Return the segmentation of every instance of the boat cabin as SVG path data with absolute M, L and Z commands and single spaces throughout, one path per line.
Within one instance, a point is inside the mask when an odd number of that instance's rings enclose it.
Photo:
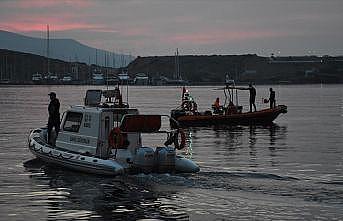
M 114 91 L 88 90 L 86 96 L 84 105 L 79 105 L 73 106 L 63 114 L 61 125 L 61 129 L 56 140 L 56 146 L 63 149 L 70 151 L 98 157 L 104 158 L 108 157 L 109 135 L 113 128 L 120 127 L 124 115 L 138 115 L 139 113 L 136 108 L 129 108 L 127 104 L 122 103 L 121 99 L 121 95 Z M 121 148 L 128 149 L 132 151 L 141 146 L 141 134 L 137 132 L 123 134 L 126 141 Z M 105 96 L 105 103 L 100 99 Z
M 86 95 L 84 105 L 73 106 L 63 114 L 60 133 L 57 138 L 51 137 L 47 140 L 47 128 L 39 128 L 31 131 L 29 136 L 28 143 L 30 151 L 36 156 L 46 162 L 52 163 L 76 170 L 92 173 L 106 175 L 116 175 L 126 173 L 147 173 L 156 172 L 160 173 L 173 172 L 189 173 L 198 172 L 199 168 L 194 162 L 189 159 L 176 155 L 176 149 L 184 149 L 186 142 L 185 133 L 181 130 L 177 129 L 172 131 L 167 131 L 161 130 L 161 117 L 169 117 L 166 115 L 149 115 L 139 114 L 138 110 L 134 108 L 129 108 L 130 105 L 123 103 L 119 88 L 113 91 L 89 90 Z M 167 139 L 162 145 L 154 146 L 142 146 L 142 133 L 156 134 L 160 138 L 162 133 L 166 135 Z

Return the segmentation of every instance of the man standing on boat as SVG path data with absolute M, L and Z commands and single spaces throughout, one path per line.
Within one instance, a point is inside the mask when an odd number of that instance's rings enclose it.
M 220 104 L 219 97 L 217 97 L 213 105 L 212 106 L 213 110 L 214 108 L 214 113 L 217 114 L 221 113 L 220 112 Z
M 269 101 L 270 103 L 270 109 L 275 108 L 276 107 L 275 92 L 272 88 L 269 89 L 270 93 Z
M 256 90 L 252 85 L 252 83 L 250 83 L 249 86 L 248 91 L 249 89 L 250 97 L 249 101 L 250 105 L 250 112 L 252 112 L 252 106 L 254 106 L 254 111 L 256 111 L 255 99 L 256 97 Z
M 56 94 L 55 92 L 51 92 L 48 94 L 50 97 L 50 102 L 48 108 L 49 117 L 48 120 L 48 142 L 49 144 L 53 144 L 54 143 L 53 141 L 51 132 L 53 127 L 55 128 L 56 136 L 57 138 L 60 128 L 60 113 L 59 111 L 60 107 L 60 103 L 58 99 L 56 98 Z

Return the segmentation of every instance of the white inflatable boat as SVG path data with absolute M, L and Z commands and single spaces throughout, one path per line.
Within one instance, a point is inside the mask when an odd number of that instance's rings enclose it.
M 60 165 L 64 167 L 85 172 L 106 175 L 115 175 L 127 173 L 149 173 L 153 172 L 160 173 L 194 173 L 200 170 L 198 166 L 191 160 L 176 154 L 177 149 L 182 149 L 185 145 L 185 137 L 183 131 L 178 129 L 170 131 L 161 131 L 161 119 L 162 115 L 141 115 L 136 108 L 129 108 L 128 104 L 122 103 L 120 94 L 116 91 L 88 90 L 85 99 L 85 105 L 73 106 L 63 114 L 61 125 L 61 129 L 57 137 L 52 135 L 48 144 L 47 128 L 39 128 L 31 131 L 28 140 L 30 151 L 37 157 L 46 162 Z M 142 145 L 142 133 L 151 133 L 160 136 L 165 134 L 167 141 L 162 145 L 158 147 L 147 147 Z M 102 103 L 102 95 L 107 101 Z

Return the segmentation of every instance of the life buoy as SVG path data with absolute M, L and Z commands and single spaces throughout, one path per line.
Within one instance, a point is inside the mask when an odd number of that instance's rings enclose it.
M 182 109 L 183 109 L 188 111 L 190 108 L 190 102 L 188 100 L 184 100 L 186 101 L 183 101 L 181 105 Z
M 183 130 L 182 129 L 178 129 L 175 134 L 174 137 L 174 145 L 176 149 L 180 150 L 184 148 L 186 144 L 186 136 Z M 180 137 L 181 139 L 179 143 L 179 135 L 180 133 Z
M 124 142 L 124 138 L 122 132 L 119 127 L 116 127 L 111 130 L 109 135 L 108 140 L 110 147 L 114 148 L 118 148 L 123 146 Z

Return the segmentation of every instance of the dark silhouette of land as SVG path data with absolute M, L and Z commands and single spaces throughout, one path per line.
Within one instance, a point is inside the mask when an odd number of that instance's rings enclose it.
M 191 82 L 194 84 L 198 84 L 221 83 L 225 82 L 225 75 L 229 74 L 231 78 L 236 80 L 236 82 L 254 82 L 260 84 L 293 83 L 295 84 L 306 83 L 343 83 L 343 56 L 337 57 L 326 56 L 322 57 L 314 56 L 269 57 L 264 57 L 248 54 L 246 55 L 224 55 L 196 56 L 190 55 L 180 56 L 179 60 L 180 64 L 180 71 L 183 79 Z M 151 77 L 165 76 L 172 79 L 175 67 L 173 56 L 152 56 L 150 57 L 139 57 L 129 64 L 128 68 L 129 73 L 133 74 L 141 72 L 146 73 Z
M 39 55 L 32 54 L 13 51 L 8 50 L 4 49 L 0 49 L 0 83 L 21 84 L 32 84 L 32 76 L 37 73 L 42 74 L 42 76 L 46 76 L 48 69 L 47 64 L 48 66 L 47 58 Z M 107 72 L 112 73 L 116 69 L 108 67 L 108 68 L 94 65 L 87 65 L 86 63 L 76 62 L 68 62 L 57 59 L 49 59 L 49 68 L 50 72 L 56 74 L 60 80 L 66 74 L 72 75 L 74 79 L 76 79 L 78 84 L 87 84 L 91 78 L 91 71 L 97 68 L 103 73 Z
M 273 57 L 263 57 L 249 54 L 247 55 L 223 55 L 197 56 L 187 55 L 179 57 L 180 67 L 180 72 L 183 80 L 187 80 L 192 84 L 204 85 L 205 84 L 222 84 L 225 80 L 226 73 L 228 74 L 239 83 L 255 82 L 257 84 L 273 84 L 288 83 L 292 84 L 315 83 L 343 83 L 343 56 L 323 56 L 325 57 L 311 56 Z M 32 83 L 32 75 L 39 73 L 43 74 L 47 72 L 47 58 L 39 55 L 32 54 L 0 49 L 0 79 L 2 83 L 6 82 L 16 84 L 28 84 Z M 161 78 L 163 76 L 172 80 L 175 72 L 175 60 L 174 56 L 152 56 L 150 57 L 138 57 L 125 68 L 132 79 L 139 73 L 144 73 L 151 79 Z M 74 79 L 81 84 L 86 84 L 91 77 L 91 71 L 98 67 L 104 73 L 110 73 L 114 75 L 121 73 L 121 69 L 91 65 L 81 62 L 68 62 L 57 59 L 50 59 L 50 72 L 55 73 L 60 79 L 67 73 L 74 73 Z

